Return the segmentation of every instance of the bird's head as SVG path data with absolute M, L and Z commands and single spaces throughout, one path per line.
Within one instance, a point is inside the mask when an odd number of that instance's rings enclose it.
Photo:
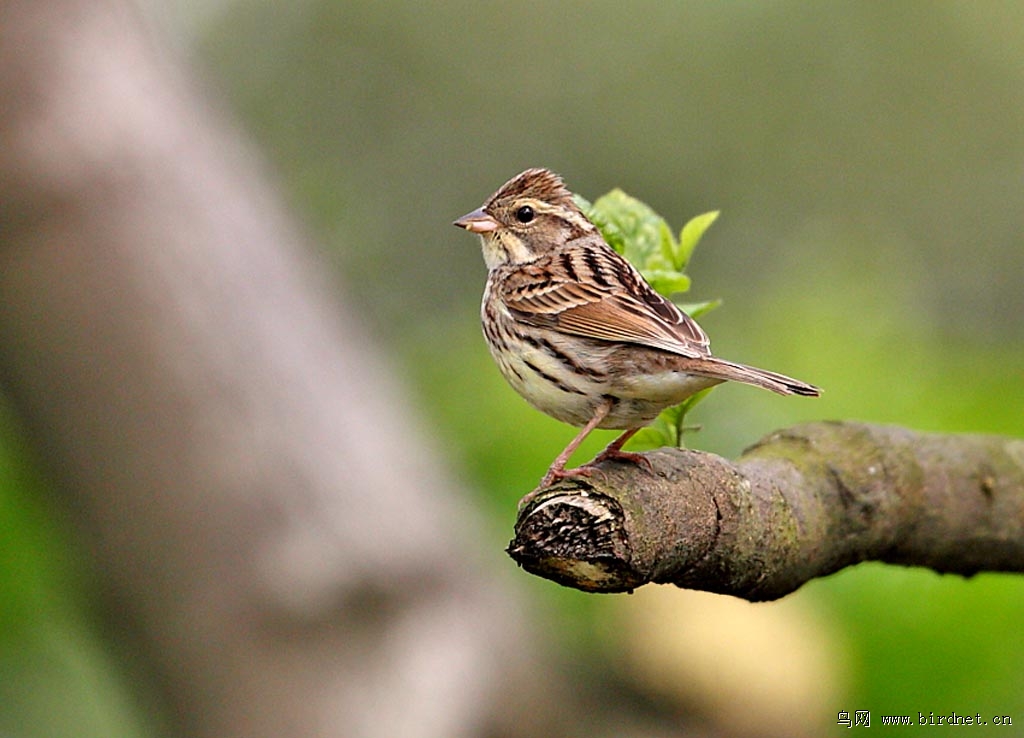
M 576 238 L 595 232 L 595 228 L 578 207 L 560 177 L 547 169 L 533 168 L 519 174 L 507 182 L 479 208 L 456 220 L 453 224 L 481 236 L 484 257 L 489 270 L 507 264 L 515 265 L 528 263 Z

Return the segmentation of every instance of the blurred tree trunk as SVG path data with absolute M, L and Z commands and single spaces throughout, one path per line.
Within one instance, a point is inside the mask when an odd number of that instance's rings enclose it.
M 5 0 L 0 12 L 0 376 L 49 473 L 75 509 L 109 591 L 109 627 L 147 668 L 178 732 L 211 737 L 398 736 L 528 735 L 541 730 L 544 700 L 533 699 L 527 712 L 515 710 L 529 662 L 516 608 L 469 533 L 479 528 L 415 427 L 381 356 L 325 284 L 303 237 L 284 216 L 250 152 L 208 106 L 128 3 L 111 0 Z M 516 715 L 516 728 L 502 723 L 502 710 Z

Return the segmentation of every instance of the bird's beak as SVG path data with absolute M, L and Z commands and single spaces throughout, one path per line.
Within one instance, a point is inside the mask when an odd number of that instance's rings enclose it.
M 454 221 L 453 225 L 463 228 L 473 233 L 482 234 L 497 230 L 500 226 L 499 222 L 480 208 L 469 213 Z

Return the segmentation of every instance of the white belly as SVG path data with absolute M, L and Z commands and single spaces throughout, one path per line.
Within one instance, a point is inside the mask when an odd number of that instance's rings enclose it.
M 661 411 L 682 401 L 701 390 L 718 383 L 718 380 L 677 371 L 617 378 L 614 382 L 598 383 L 590 378 L 567 373 L 556 359 L 543 351 L 530 348 L 515 356 L 502 355 L 492 349 L 492 354 L 508 383 L 535 408 L 561 421 L 578 427 L 586 424 L 607 396 L 616 400 L 610 413 L 598 427 L 608 429 L 623 429 L 643 426 L 653 421 Z

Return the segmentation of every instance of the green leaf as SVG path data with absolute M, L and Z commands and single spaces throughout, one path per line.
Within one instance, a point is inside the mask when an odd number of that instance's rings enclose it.
M 658 293 L 664 296 L 670 296 L 674 294 L 688 291 L 691 281 L 689 276 L 680 272 L 657 269 L 655 270 L 642 271 L 644 277 Z
M 686 424 L 686 417 L 714 388 L 710 387 L 695 394 L 679 405 L 667 409 L 658 416 L 653 423 L 643 429 L 635 435 L 630 445 L 633 449 L 644 450 L 664 447 L 685 448 L 684 437 L 686 433 L 698 430 L 699 426 L 691 426 Z
M 710 311 L 720 306 L 722 302 L 721 298 L 712 300 L 694 303 L 676 303 L 677 306 L 692 318 L 696 319 Z
M 680 270 L 685 268 L 694 250 L 706 231 L 718 217 L 721 211 L 711 211 L 694 217 L 686 223 L 681 231 L 679 244 L 676 252 L 675 267 Z
M 615 189 L 595 201 L 587 213 L 611 245 L 640 270 L 644 270 L 652 258 L 662 258 L 662 243 L 668 224 L 645 203 L 624 193 L 621 189 Z M 671 230 L 667 235 L 671 241 Z
M 676 259 L 675 255 L 678 248 L 671 229 L 663 219 L 661 233 L 661 247 L 660 251 L 661 259 L 666 267 L 670 267 L 676 271 L 682 271 L 676 264 Z
M 662 412 L 653 422 L 636 433 L 628 443 L 630 451 L 643 451 L 675 446 L 670 437 L 669 424 L 665 417 L 672 409 Z
M 589 200 L 576 193 L 573 193 L 573 198 L 574 202 L 581 211 L 587 214 L 592 210 L 592 205 Z

